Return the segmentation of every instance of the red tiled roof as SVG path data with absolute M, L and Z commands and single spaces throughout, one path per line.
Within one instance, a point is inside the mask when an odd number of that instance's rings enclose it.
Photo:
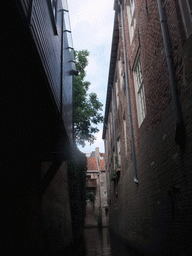
M 87 160 L 87 170 L 98 170 L 98 168 L 95 157 L 88 157 Z

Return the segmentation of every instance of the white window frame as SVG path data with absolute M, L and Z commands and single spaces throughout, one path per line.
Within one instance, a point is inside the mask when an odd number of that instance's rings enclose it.
M 127 15 L 128 21 L 129 31 L 130 43 L 132 43 L 134 33 L 136 25 L 135 12 L 135 7 L 134 0 L 126 0 L 126 5 Z
M 115 82 L 116 96 L 116 100 L 117 110 L 119 106 L 119 93 L 118 82 L 116 78 Z
M 127 137 L 126 126 L 127 126 L 125 118 L 123 118 L 123 122 L 124 134 L 125 147 L 126 155 L 127 157 Z
M 117 141 L 117 157 L 118 165 L 122 166 L 121 165 L 121 144 L 120 137 Z
M 138 51 L 133 69 L 134 84 L 135 90 L 136 102 L 137 108 L 138 126 L 140 127 L 146 115 L 146 107 L 145 96 L 144 85 L 143 81 L 142 68 L 140 56 L 140 51 Z
M 122 90 L 123 81 L 122 66 L 121 49 L 120 51 L 119 49 L 118 67 L 119 78 L 120 84 L 120 89 Z
M 179 3 L 182 19 L 185 31 L 186 37 L 187 39 L 192 33 L 192 5 L 190 1 L 192 0 L 179 0 Z

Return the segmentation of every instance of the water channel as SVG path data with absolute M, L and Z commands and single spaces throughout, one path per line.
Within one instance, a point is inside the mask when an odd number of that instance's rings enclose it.
M 101 228 L 103 229 L 97 228 L 85 228 L 84 230 L 84 234 L 85 250 L 84 255 L 89 256 L 96 256 L 94 255 L 101 256 L 136 256 L 140 255 L 131 248 L 126 245 L 116 237 L 111 234 L 110 235 L 109 228 Z
M 68 255 L 73 256 L 71 255 L 80 256 L 135 256 L 139 256 L 139 254 L 129 247 L 116 237 L 111 234 L 108 227 L 99 228 L 97 218 L 95 214 L 95 210 L 90 202 L 87 202 L 85 222 L 85 225 L 83 235 L 83 239 L 74 245 L 73 246 L 72 250 L 62 255 Z

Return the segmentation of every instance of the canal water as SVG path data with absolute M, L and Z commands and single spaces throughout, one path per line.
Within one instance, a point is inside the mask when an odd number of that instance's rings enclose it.
M 96 215 L 95 216 L 95 211 L 91 203 L 89 201 L 87 204 L 86 210 L 85 225 L 83 233 L 83 238 L 82 238 L 70 247 L 69 250 L 64 253 L 61 254 L 61 256 L 66 255 L 71 256 L 75 255 L 76 256 L 138 256 L 140 255 L 131 248 L 126 245 L 120 240 L 109 232 L 109 228 L 107 227 L 100 228 L 98 225 L 98 221 Z
M 83 236 L 83 242 L 79 244 L 81 245 L 76 250 L 75 255 L 96 256 L 96 255 L 101 256 L 138 256 L 135 251 L 131 248 L 127 246 L 120 240 L 116 237 L 111 234 L 108 227 L 99 228 L 98 226 L 98 222 L 97 218 L 95 214 L 95 210 L 90 202 L 87 202 L 84 233 Z
M 85 249 L 84 255 L 89 256 L 96 256 L 94 255 L 103 256 L 139 256 L 138 252 L 135 251 L 131 248 L 126 245 L 120 240 L 116 237 L 111 234 L 110 233 L 108 228 L 85 228 L 84 231 L 84 240 L 85 246 L 84 251 Z

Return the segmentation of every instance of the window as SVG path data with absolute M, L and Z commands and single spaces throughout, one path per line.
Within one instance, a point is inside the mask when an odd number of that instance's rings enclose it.
M 121 166 L 121 146 L 120 137 L 117 141 L 117 148 L 118 162 L 118 166 Z
M 125 145 L 126 157 L 127 155 L 127 140 L 126 127 L 126 121 L 124 116 L 123 120 L 124 134 Z
M 132 41 L 133 37 L 136 24 L 135 13 L 135 7 L 134 0 L 127 0 L 126 3 L 127 15 L 129 28 L 130 44 Z
M 136 100 L 137 110 L 138 122 L 139 128 L 146 115 L 146 108 L 145 97 L 143 80 L 142 69 L 140 57 L 140 52 L 138 52 L 135 62 L 133 70 L 134 80 L 135 90 Z
M 119 102 L 119 96 L 118 83 L 116 79 L 115 83 L 116 93 L 116 98 L 117 108 L 118 110 Z
M 132 0 L 130 1 L 131 13 L 133 17 L 135 10 L 134 0 Z
M 181 13 L 182 18 L 185 31 L 186 37 L 188 38 L 192 33 L 192 4 L 191 0 L 179 0 L 179 2 Z
M 121 50 L 119 50 L 118 66 L 119 74 L 120 87 L 122 90 L 123 81 L 122 66 L 122 65 Z

